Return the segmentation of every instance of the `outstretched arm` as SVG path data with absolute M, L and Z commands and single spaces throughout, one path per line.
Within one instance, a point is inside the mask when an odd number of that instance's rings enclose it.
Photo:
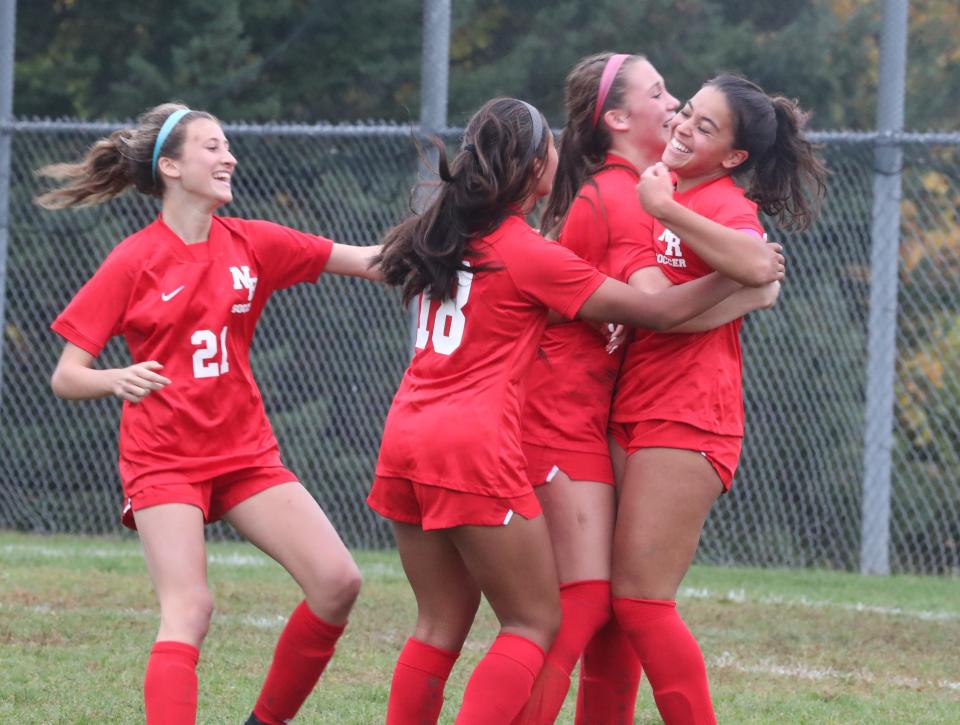
M 659 163 L 645 170 L 637 187 L 641 202 L 646 210 L 690 246 L 711 268 L 747 286 L 758 286 L 783 279 L 785 262 L 780 245 L 767 243 L 764 239 L 748 232 L 728 228 L 685 207 L 673 199 L 673 187 L 669 172 L 665 164 Z
M 56 396 L 69 400 L 84 400 L 101 398 L 112 395 L 132 403 L 139 403 L 145 396 L 168 385 L 171 381 L 155 372 L 163 367 L 160 363 L 151 360 L 124 368 L 100 369 L 91 368 L 94 356 L 69 341 L 65 346 L 51 379 L 51 386 Z
M 370 266 L 373 260 L 382 250 L 382 245 L 362 246 L 334 243 L 333 249 L 323 272 L 335 274 L 359 277 L 374 281 L 382 281 L 382 275 L 379 266 Z

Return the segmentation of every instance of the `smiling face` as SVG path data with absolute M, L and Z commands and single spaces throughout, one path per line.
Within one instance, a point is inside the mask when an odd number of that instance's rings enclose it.
M 669 124 L 680 104 L 667 90 L 663 78 L 649 61 L 640 57 L 627 65 L 623 70 L 625 84 L 622 107 L 607 112 L 605 118 L 613 133 L 615 146 L 626 144 L 644 156 L 653 159 L 659 158 L 670 135 Z
M 237 161 L 230 151 L 229 144 L 219 124 L 211 119 L 199 118 L 188 122 L 184 131 L 184 139 L 178 158 L 160 157 L 159 168 L 167 178 L 167 185 L 178 182 L 182 190 L 207 202 L 215 208 L 232 200 L 231 180 Z
M 728 174 L 747 159 L 747 152 L 733 148 L 735 133 L 734 120 L 725 95 L 720 89 L 710 86 L 703 86 L 693 98 L 684 105 L 670 124 L 671 136 L 662 156 L 662 161 L 682 179 L 696 183 Z

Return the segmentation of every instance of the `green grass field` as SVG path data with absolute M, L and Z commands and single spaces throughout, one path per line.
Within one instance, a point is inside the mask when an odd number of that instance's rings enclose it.
M 718 717 L 721 723 L 960 723 L 960 579 L 908 577 L 872 578 L 833 572 L 696 567 L 689 575 L 680 596 L 680 608 L 706 655 Z M 0 723 L 142 723 L 142 673 L 157 621 L 154 599 L 137 542 L 127 540 L 0 533 Z M 242 723 L 253 704 L 283 621 L 298 600 L 298 589 L 278 566 L 248 545 L 220 543 L 209 546 L 210 580 L 218 608 L 200 660 L 199 723 Z M 383 723 L 393 662 L 411 628 L 414 612 L 413 599 L 394 552 L 357 552 L 365 586 L 334 660 L 296 722 L 360 724 Z M 484 607 L 449 683 L 441 723 L 451 723 L 468 673 L 491 641 L 495 630 L 493 615 Z M 637 723 L 659 723 L 646 681 L 641 686 Z M 558 723 L 572 722 L 572 695 Z

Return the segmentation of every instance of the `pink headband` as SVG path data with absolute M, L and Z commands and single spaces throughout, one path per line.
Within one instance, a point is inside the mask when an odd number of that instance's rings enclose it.
M 600 81 L 593 122 L 594 128 L 598 126 L 599 119 L 610 89 L 618 72 L 624 61 L 630 57 L 628 54 L 614 54 L 608 60 L 604 68 Z

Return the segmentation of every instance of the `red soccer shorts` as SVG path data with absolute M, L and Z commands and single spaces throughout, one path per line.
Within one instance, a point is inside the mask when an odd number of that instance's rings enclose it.
M 527 493 L 514 497 L 495 497 L 452 490 L 441 487 L 414 482 L 407 479 L 377 476 L 367 500 L 369 506 L 387 519 L 419 526 L 423 531 L 450 528 L 466 525 L 493 526 L 507 525 L 515 513 L 526 519 L 534 518 L 542 513 L 538 498 L 532 489 Z
M 150 482 L 128 499 L 122 511 L 121 520 L 125 527 L 136 529 L 135 511 L 162 504 L 179 503 L 192 505 L 201 509 L 206 523 L 214 523 L 233 507 L 263 490 L 285 483 L 298 482 L 297 476 L 283 466 L 271 466 L 240 469 L 211 479 L 194 483 L 163 483 L 159 475 L 156 482 Z
M 589 481 L 610 484 L 615 483 L 609 454 L 602 454 L 580 451 L 565 450 L 523 442 L 523 451 L 527 461 L 528 481 L 534 486 L 539 486 L 550 481 L 555 473 L 555 469 L 563 472 L 573 481 Z
M 610 435 L 629 455 L 643 448 L 670 448 L 696 451 L 703 455 L 713 467 L 719 476 L 725 492 L 730 490 L 740 456 L 743 437 L 716 434 L 681 422 L 662 420 L 649 420 L 632 423 L 611 422 L 609 426 Z

